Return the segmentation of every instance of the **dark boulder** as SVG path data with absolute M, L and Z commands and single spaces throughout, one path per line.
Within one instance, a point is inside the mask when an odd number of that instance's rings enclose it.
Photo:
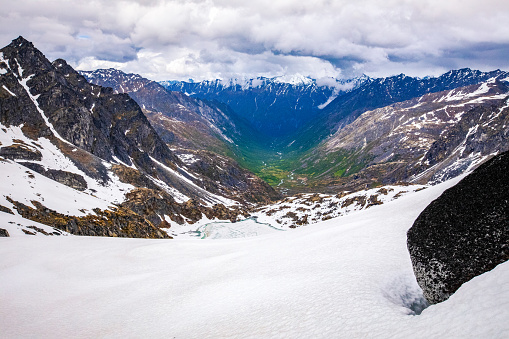
M 425 298 L 432 304 L 446 300 L 464 283 L 477 276 L 492 269 L 499 264 L 509 260 L 509 152 L 504 152 L 485 163 L 453 187 L 447 190 L 421 213 L 408 232 L 407 243 L 417 281 L 423 290 Z
M 6 229 L 0 228 L 0 237 L 8 237 L 10 236 L 7 230 Z

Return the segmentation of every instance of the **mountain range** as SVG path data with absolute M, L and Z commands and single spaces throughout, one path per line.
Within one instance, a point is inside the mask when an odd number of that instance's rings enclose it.
M 115 218 L 131 216 L 138 231 L 148 226 L 150 235 L 161 234 L 160 229 L 215 218 L 234 220 L 248 216 L 254 208 L 277 201 L 282 194 L 315 193 L 341 194 L 396 184 L 436 184 L 472 170 L 495 154 L 507 150 L 508 74 L 502 71 L 483 72 L 466 69 L 451 71 L 437 77 L 415 78 L 402 75 L 379 79 L 365 77 L 348 80 L 315 80 L 305 77 L 244 79 L 240 80 L 192 82 L 165 81 L 161 83 L 113 69 L 77 72 L 63 60 L 49 61 L 30 42 L 20 37 L 1 50 L 0 105 L 2 136 L 0 148 L 1 164 L 24 172 L 24 176 L 41 176 L 49 182 L 56 182 L 82 194 L 87 194 L 100 199 L 76 214 L 45 206 L 42 191 L 28 199 L 14 192 L 4 195 L 0 204 L 6 211 L 14 211 L 43 224 L 56 217 L 58 229 L 78 234 L 108 234 L 104 220 L 115 224 Z M 126 236 L 146 236 L 145 231 L 124 233 L 119 228 L 114 234 Z M 95 225 L 92 230 L 85 220 L 95 208 L 100 208 L 93 217 Z M 298 220 L 312 220 L 303 215 Z
M 200 82 L 158 82 L 114 69 L 77 72 L 62 58 L 51 62 L 31 43 L 21 36 L 0 50 L 0 207 L 0 288 L 3 292 L 0 310 L 7 337 L 18 337 L 20 333 L 67 337 L 76 333 L 99 336 L 109 333 L 143 336 L 208 336 L 263 337 L 284 336 L 333 337 L 345 332 L 347 336 L 410 337 L 419 332 L 424 338 L 459 333 L 464 337 L 506 337 L 508 314 L 506 310 L 508 269 L 509 75 L 504 71 L 483 72 L 464 69 L 422 79 L 402 75 L 381 79 L 315 80 L 300 76 Z M 152 238 L 116 240 L 99 237 Z M 63 314 L 67 314 L 66 326 L 59 326 Z M 181 238 L 170 242 L 157 239 Z
M 320 110 L 337 97 L 363 83 L 368 78 L 364 77 L 355 79 L 341 80 L 332 78 L 317 80 L 301 76 L 277 77 L 272 78 L 260 77 L 253 79 L 237 79 L 205 81 L 200 82 L 164 81 L 159 83 L 169 90 L 180 92 L 192 97 L 219 102 L 227 105 L 235 112 L 246 120 L 253 131 L 265 139 L 269 138 L 269 144 L 291 134 L 313 120 Z
M 186 82 L 168 81 L 160 83 L 167 88 L 181 91 L 192 97 L 217 101 L 230 106 L 234 112 L 258 123 L 251 128 L 258 133 L 266 127 L 265 144 L 256 144 L 260 158 L 253 161 L 251 152 L 239 152 L 248 160 L 245 165 L 273 185 L 287 192 L 335 192 L 339 190 L 352 190 L 399 182 L 437 182 L 458 174 L 492 154 L 506 150 L 504 142 L 506 135 L 503 122 L 507 114 L 505 106 L 507 72 L 498 70 L 485 72 L 467 69 L 450 71 L 438 77 L 415 78 L 403 75 L 376 79 L 365 77 L 336 83 L 336 86 L 318 86 L 318 81 L 306 78 L 286 83 L 277 78 L 270 79 L 262 78 L 245 81 L 220 81 Z M 473 142 L 489 138 L 496 133 L 494 144 L 488 142 L 480 152 L 479 147 L 462 152 L 459 159 L 452 160 L 451 155 L 458 145 L 460 136 Z M 427 143 L 395 141 L 393 129 L 401 140 L 411 120 L 417 129 L 414 133 L 426 135 Z M 485 121 L 475 135 L 466 135 L 470 128 L 477 126 L 476 119 L 486 119 L 491 109 L 499 120 Z M 289 121 L 284 133 L 273 132 L 271 128 Z M 436 110 L 454 112 L 456 118 L 448 119 L 449 113 L 436 115 Z M 278 103 L 278 111 L 287 113 L 278 114 L 273 108 L 273 102 Z M 415 122 L 415 118 L 423 121 L 422 131 Z M 420 163 L 423 156 L 431 159 Z M 475 114 L 483 110 L 487 114 Z M 489 124 L 490 133 L 485 130 Z

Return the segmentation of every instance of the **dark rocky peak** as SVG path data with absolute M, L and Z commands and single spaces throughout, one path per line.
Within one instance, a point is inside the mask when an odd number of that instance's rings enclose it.
M 1 50 L 4 59 L 8 60 L 10 69 L 18 80 L 6 78 L 8 88 L 15 93 L 23 94 L 21 107 L 5 107 L 1 120 L 8 125 L 24 123 L 25 128 L 34 131 L 33 137 L 48 136 L 48 126 L 56 140 L 69 143 L 108 161 L 112 161 L 116 158 L 129 165 L 134 161 L 141 168 L 149 169 L 153 167 L 150 160 L 150 156 L 171 167 L 175 163 L 180 163 L 179 159 L 171 152 L 153 129 L 135 101 L 125 94 L 114 94 L 112 90 L 89 84 L 86 79 L 64 61 L 60 59 L 51 64 L 38 49 L 23 38 L 19 38 Z M 17 118 L 12 116 L 11 111 L 18 111 Z M 19 106 L 19 100 L 12 103 Z
M 1 50 L 4 60 L 8 60 L 8 65 L 10 69 L 19 79 L 26 78 L 32 74 L 46 71 L 52 68 L 51 64 L 43 54 L 29 41 L 20 36 Z

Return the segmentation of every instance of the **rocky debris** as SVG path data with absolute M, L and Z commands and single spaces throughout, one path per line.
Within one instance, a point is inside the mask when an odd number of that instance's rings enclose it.
M 257 217 L 259 221 L 270 223 L 275 220 L 279 226 L 294 228 L 327 220 L 351 213 L 351 212 L 369 208 L 398 198 L 404 194 L 419 191 L 427 187 L 420 185 L 407 186 L 388 186 L 351 193 L 346 192 L 342 192 L 336 195 L 318 194 L 296 194 L 295 196 L 287 197 L 275 204 L 269 205 L 255 209 L 252 213 Z
M 25 229 L 22 229 L 23 232 L 27 235 L 36 235 L 36 232 L 32 232 Z
M 245 207 L 239 206 L 231 206 L 227 207 L 222 204 L 216 204 L 210 207 L 205 206 L 196 200 L 191 199 L 184 203 L 178 203 L 170 196 L 163 192 L 146 188 L 138 188 L 126 194 L 126 200 L 121 206 L 131 210 L 140 215 L 143 215 L 155 225 L 161 228 L 168 228 L 168 222 L 160 218 L 166 215 L 173 221 L 179 224 L 187 223 L 192 224 L 200 220 L 205 216 L 209 219 L 229 220 L 233 222 L 243 218 L 249 217 L 248 211 Z
M 7 230 L 6 229 L 0 228 L 0 237 L 8 237 L 10 236 Z
M 456 185 L 446 191 L 420 214 L 408 232 L 408 247 L 417 281 L 423 290 L 425 298 L 432 304 L 438 303 L 447 299 L 463 284 L 476 276 L 492 269 L 499 264 L 509 260 L 509 153 L 505 152 L 495 157 L 482 165 Z
M 170 238 L 167 234 L 161 231 L 145 218 L 128 209 L 121 207 L 116 208 L 112 210 L 106 210 L 94 209 L 94 214 L 87 215 L 82 217 L 65 215 L 47 208 L 39 202 L 35 201 L 31 202 L 35 208 L 13 200 L 7 197 L 7 200 L 12 203 L 19 214 L 24 218 L 44 224 L 67 232 L 75 235 L 145 238 Z M 23 230 L 27 234 L 35 234 L 35 233 Z
M 52 236 L 53 234 L 54 233 L 49 233 L 44 230 L 44 229 L 34 226 L 27 226 L 27 228 L 33 229 L 35 231 L 41 233 L 46 236 Z
M 0 212 L 2 212 L 12 214 L 14 215 L 14 212 L 10 209 L 9 208 L 2 205 L 0 205 Z

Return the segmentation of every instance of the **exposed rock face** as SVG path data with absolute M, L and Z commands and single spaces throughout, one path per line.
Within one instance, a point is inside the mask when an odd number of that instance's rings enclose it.
M 509 151 L 495 157 L 482 165 L 455 186 L 447 190 L 421 213 L 408 233 L 408 246 L 415 274 L 427 300 L 433 304 L 446 300 L 451 295 L 465 282 L 476 276 L 492 269 L 497 265 L 509 260 Z
M 0 237 L 8 237 L 10 236 L 7 230 L 6 229 L 0 228 Z
M 40 151 L 29 146 L 24 143 L 15 143 L 12 145 L 4 147 L 0 147 L 0 156 L 4 158 L 13 160 L 17 159 L 30 160 L 34 160 L 39 161 L 42 159 L 42 155 Z
M 77 190 L 83 191 L 87 189 L 87 184 L 85 180 L 81 175 L 74 173 L 60 170 L 50 169 L 45 169 L 42 165 L 34 163 L 28 162 L 23 162 L 22 164 L 38 173 L 43 175 L 53 180 Z

